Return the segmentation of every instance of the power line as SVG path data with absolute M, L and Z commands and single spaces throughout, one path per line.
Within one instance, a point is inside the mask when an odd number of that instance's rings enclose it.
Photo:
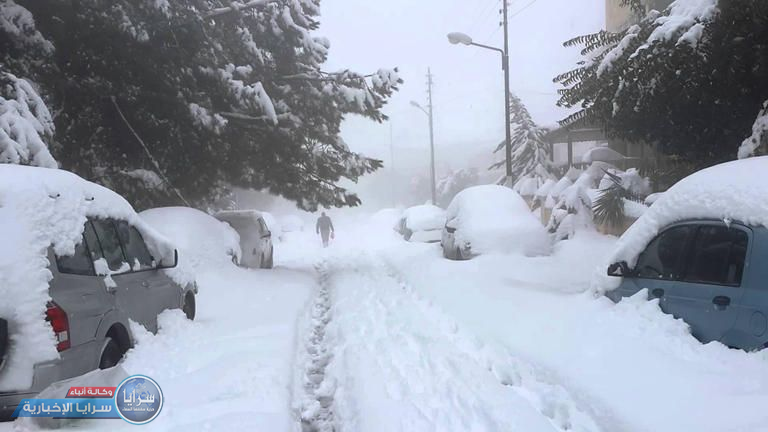
M 539 0 L 533 0 L 527 4 L 523 7 L 517 11 L 513 13 L 509 16 L 510 19 L 520 14 L 531 6 Z

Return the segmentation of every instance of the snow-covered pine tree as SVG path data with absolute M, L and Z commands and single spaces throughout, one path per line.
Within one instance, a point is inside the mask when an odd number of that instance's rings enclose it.
M 512 154 L 512 175 L 516 186 L 526 184 L 533 194 L 547 180 L 555 178 L 551 173 L 551 158 L 549 152 L 549 145 L 544 138 L 549 129 L 538 126 L 521 100 L 514 93 L 510 93 L 510 101 L 512 132 L 511 138 Z M 504 152 L 506 142 L 502 140 L 493 153 Z M 505 165 L 505 161 L 501 160 L 490 167 L 490 169 L 497 169 Z
M 437 198 L 437 205 L 441 207 L 446 208 L 457 194 L 463 190 L 469 187 L 478 185 L 480 181 L 478 170 L 474 168 L 467 168 L 454 171 L 439 180 L 436 186 Z
M 676 0 L 665 11 L 652 11 L 634 26 L 617 34 L 603 32 L 573 39 L 565 45 L 582 45 L 585 59 L 577 68 L 556 78 L 562 85 L 560 106 L 583 108 L 562 122 L 566 124 L 582 121 L 603 126 L 610 135 L 632 141 L 653 144 L 672 161 L 682 160 L 694 170 L 733 158 L 739 145 L 749 135 L 757 113 L 768 96 L 768 31 L 768 2 L 760 0 Z
M 97 179 L 122 192 L 140 207 L 176 201 L 182 193 L 189 201 L 210 202 L 230 187 L 267 190 L 294 200 L 304 209 L 357 204 L 359 198 L 336 184 L 343 178 L 354 180 L 382 164 L 352 152 L 339 138 L 340 124 L 346 114 L 360 114 L 378 122 L 386 119 L 380 110 L 400 82 L 395 70 L 381 70 L 367 76 L 347 71 L 332 73 L 322 69 L 330 43 L 313 34 L 318 28 L 319 0 L 270 0 L 260 1 L 198 0 L 121 2 L 90 0 L 76 4 L 51 0 L 18 0 L 33 13 L 40 32 L 56 46 L 56 73 L 42 82 L 61 111 L 57 118 L 57 140 L 63 144 L 62 165 L 87 177 Z M 147 184 L 124 174 L 141 168 L 156 173 L 169 187 L 152 189 L 156 194 L 147 194 Z
M 31 13 L 11 0 L 0 2 L 0 163 L 12 163 L 54 168 L 58 166 L 56 160 L 52 157 L 47 144 L 53 138 L 54 126 L 50 112 L 30 80 L 36 64 L 53 53 L 53 47 L 36 29 Z

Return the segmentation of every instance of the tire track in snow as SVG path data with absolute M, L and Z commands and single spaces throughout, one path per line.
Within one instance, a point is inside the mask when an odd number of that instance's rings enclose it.
M 334 289 L 334 322 L 327 328 L 335 355 L 324 375 L 330 389 L 340 388 L 335 403 L 336 427 L 340 430 L 391 430 L 490 431 L 503 430 L 596 432 L 620 430 L 600 427 L 589 413 L 579 408 L 564 387 L 545 382 L 534 368 L 505 352 L 485 345 L 463 332 L 459 327 L 421 299 L 381 257 L 360 250 L 319 269 L 325 290 Z
M 423 311 L 425 318 L 437 323 L 442 328 L 446 338 L 450 340 L 467 355 L 485 367 L 501 384 L 510 388 L 535 406 L 543 416 L 547 417 L 556 428 L 563 431 L 610 431 L 627 430 L 624 426 L 613 420 L 601 421 L 612 416 L 606 416 L 603 409 L 600 409 L 601 415 L 597 415 L 594 401 L 584 401 L 580 394 L 571 392 L 559 383 L 553 374 L 542 370 L 499 347 L 485 344 L 461 328 L 454 320 L 418 294 L 406 279 L 386 257 L 380 254 L 380 262 L 384 272 L 390 277 L 397 280 L 403 290 L 418 307 Z
M 335 430 L 334 424 L 333 399 L 335 388 L 333 380 L 326 376 L 326 369 L 331 359 L 332 355 L 326 341 L 326 330 L 331 318 L 331 301 L 326 262 L 321 262 L 314 267 L 319 275 L 319 287 L 309 312 L 309 330 L 304 339 L 302 351 L 299 358 L 301 365 L 299 381 L 300 389 L 300 400 L 296 408 L 302 432 L 331 432 Z

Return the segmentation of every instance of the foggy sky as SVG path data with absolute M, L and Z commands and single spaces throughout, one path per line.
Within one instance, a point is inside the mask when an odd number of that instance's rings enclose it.
M 456 169 L 467 163 L 485 157 L 504 136 L 503 78 L 500 55 L 492 51 L 448 43 L 446 34 L 452 31 L 466 32 L 477 42 L 501 47 L 503 42 L 499 25 L 501 0 L 322 0 L 319 34 L 331 40 L 330 58 L 326 68 L 330 71 L 346 68 L 365 73 L 373 72 L 380 67 L 398 67 L 405 83 L 384 110 L 390 116 L 395 145 L 394 168 L 410 171 L 428 164 L 428 129 L 426 116 L 408 104 L 412 99 L 426 106 L 426 71 L 430 66 L 434 75 L 435 130 L 438 170 Z M 554 76 L 571 68 L 580 57 L 577 49 L 564 49 L 561 42 L 574 36 L 599 30 L 604 24 L 604 0 L 510 0 L 510 38 L 511 88 L 526 104 L 537 123 L 549 125 L 564 117 L 568 112 L 555 107 L 557 86 L 551 82 Z M 343 124 L 342 135 L 353 150 L 384 160 L 387 166 L 392 164 L 389 156 L 390 123 L 379 124 L 352 116 Z

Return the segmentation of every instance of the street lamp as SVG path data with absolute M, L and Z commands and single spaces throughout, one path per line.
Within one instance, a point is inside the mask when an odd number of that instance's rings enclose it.
M 504 73 L 505 93 L 505 129 L 506 135 L 505 154 L 506 178 L 504 184 L 510 184 L 512 175 L 512 168 L 511 125 L 510 96 L 509 59 L 507 9 L 507 1 L 503 1 L 504 7 L 503 15 L 504 20 L 503 24 L 504 28 L 504 49 L 502 49 L 474 42 L 472 38 L 464 33 L 454 32 L 447 35 L 449 42 L 454 45 L 459 44 L 470 46 L 474 46 L 499 52 L 502 57 L 502 68 Z
M 434 145 L 433 120 L 433 113 L 432 104 L 430 100 L 429 111 L 423 107 L 417 102 L 411 100 L 410 105 L 424 112 L 429 117 L 430 141 L 430 175 L 431 197 L 433 205 L 437 205 L 436 196 L 435 162 Z

